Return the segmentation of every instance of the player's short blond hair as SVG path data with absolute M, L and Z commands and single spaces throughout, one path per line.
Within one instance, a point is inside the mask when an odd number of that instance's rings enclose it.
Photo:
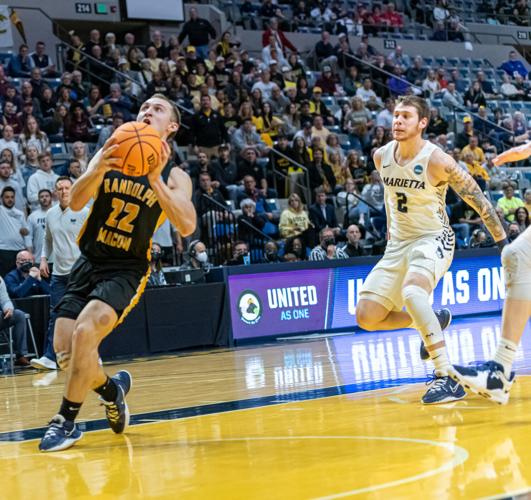
M 181 117 L 179 109 L 175 102 L 173 101 L 163 94 L 159 93 L 155 93 L 149 98 L 157 98 L 166 101 L 171 107 L 173 115 L 173 119 L 174 118 L 176 123 L 181 124 Z

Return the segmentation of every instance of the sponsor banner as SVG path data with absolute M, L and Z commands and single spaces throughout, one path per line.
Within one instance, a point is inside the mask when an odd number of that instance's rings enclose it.
M 356 307 L 362 285 L 374 265 L 360 265 L 328 268 L 297 270 L 282 272 L 268 272 L 240 275 L 228 275 L 233 336 L 234 340 L 289 334 L 342 329 L 356 326 Z M 479 256 L 472 258 L 455 258 L 450 269 L 440 281 L 432 297 L 433 307 L 437 309 L 444 307 L 450 308 L 454 316 L 500 311 L 505 297 L 504 281 L 499 256 Z
M 327 304 L 330 269 L 310 269 L 306 270 L 245 275 L 233 275 L 229 277 L 229 282 L 231 302 L 231 313 L 234 339 L 239 339 L 275 335 L 279 333 L 297 333 L 301 331 L 315 331 L 323 328 L 327 312 Z

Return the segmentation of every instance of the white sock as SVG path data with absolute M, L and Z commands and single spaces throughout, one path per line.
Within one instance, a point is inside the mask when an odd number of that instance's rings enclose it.
M 409 285 L 403 288 L 402 294 L 407 311 L 410 315 L 416 328 L 420 333 L 432 360 L 435 366 L 435 372 L 437 376 L 447 376 L 450 363 L 447 354 L 443 335 L 440 324 L 429 302 L 429 294 L 422 288 L 416 285 Z M 431 346 L 442 342 L 442 345 L 436 349 L 432 349 Z
M 497 350 L 495 355 L 494 360 L 503 366 L 505 375 L 508 379 L 510 376 L 514 357 L 518 348 L 518 345 L 511 341 L 503 338 L 501 338 L 498 344 Z

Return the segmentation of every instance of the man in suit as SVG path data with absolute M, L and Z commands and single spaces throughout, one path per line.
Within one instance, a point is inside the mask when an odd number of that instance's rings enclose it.
M 309 218 L 314 227 L 315 231 L 318 232 L 327 227 L 331 229 L 336 237 L 340 232 L 340 230 L 333 205 L 326 203 L 326 192 L 321 188 L 316 188 L 316 200 L 314 204 L 310 205 L 309 210 Z

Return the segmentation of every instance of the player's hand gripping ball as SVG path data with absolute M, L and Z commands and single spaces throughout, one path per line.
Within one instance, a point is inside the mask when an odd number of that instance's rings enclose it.
M 113 144 L 118 146 L 111 156 L 122 158 L 122 164 L 116 166 L 116 169 L 122 171 L 123 174 L 137 177 L 147 175 L 152 169 L 158 165 L 162 148 L 162 141 L 157 131 L 148 124 L 139 122 L 127 122 L 118 128 L 112 135 Z

